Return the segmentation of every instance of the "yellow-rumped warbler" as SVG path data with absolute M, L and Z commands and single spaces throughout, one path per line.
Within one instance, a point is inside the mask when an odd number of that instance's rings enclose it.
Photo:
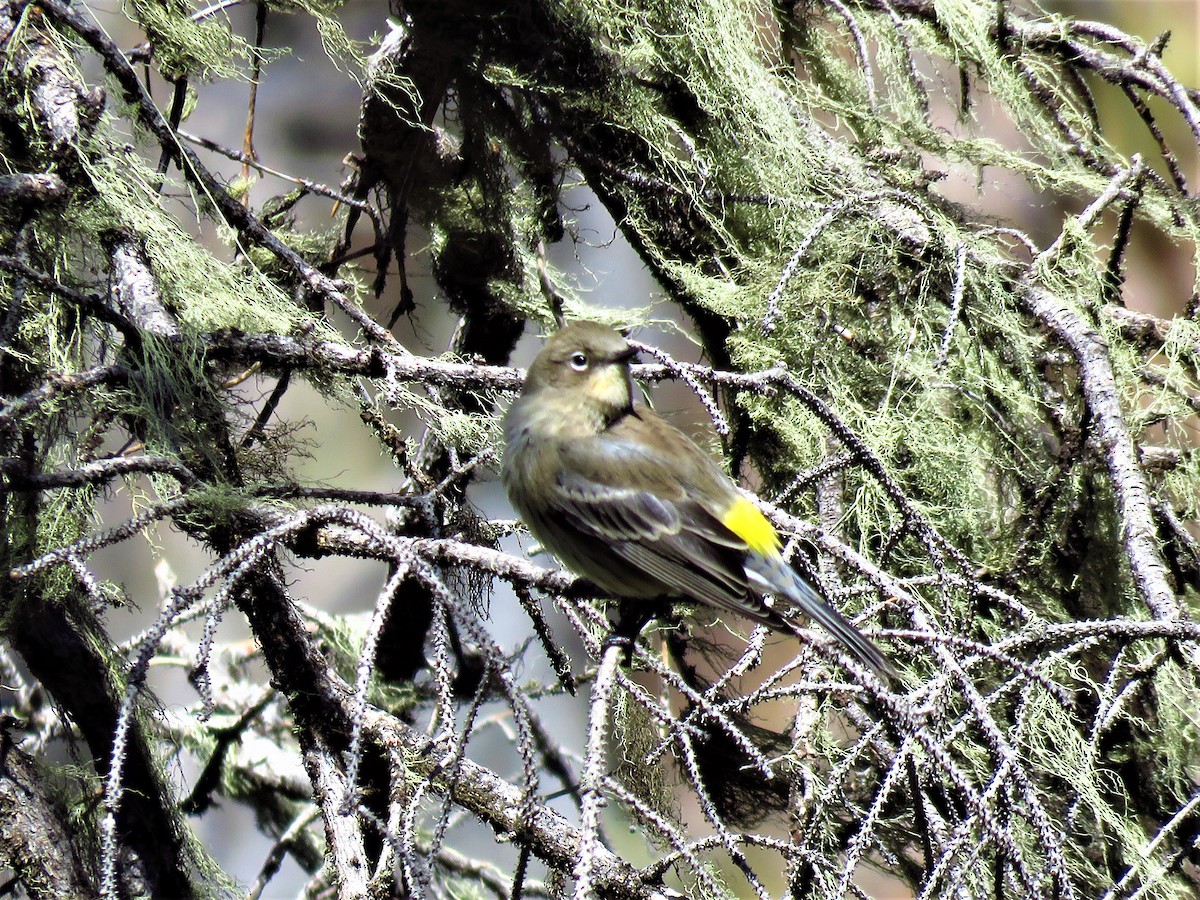
M 823 626 L 856 658 L 882 677 L 891 669 L 876 647 L 792 569 L 782 557 L 780 536 L 756 506 L 739 493 L 730 478 L 692 440 L 647 407 L 634 406 L 630 364 L 636 353 L 618 332 L 594 322 L 576 322 L 560 330 L 547 343 L 530 367 L 522 392 L 506 415 L 503 479 L 509 497 L 534 536 L 571 569 L 622 601 L 648 601 L 633 617 L 637 625 L 629 639 L 653 616 L 657 599 L 688 598 L 738 613 L 778 631 L 793 632 L 796 627 L 772 598 L 783 599 Z

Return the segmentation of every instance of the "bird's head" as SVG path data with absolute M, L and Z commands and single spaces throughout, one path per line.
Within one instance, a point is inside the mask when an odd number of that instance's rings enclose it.
M 529 369 L 523 392 L 527 395 L 552 393 L 579 407 L 580 411 L 607 422 L 632 408 L 632 386 L 630 364 L 637 353 L 617 331 L 595 322 L 581 321 L 566 326 L 550 338 Z

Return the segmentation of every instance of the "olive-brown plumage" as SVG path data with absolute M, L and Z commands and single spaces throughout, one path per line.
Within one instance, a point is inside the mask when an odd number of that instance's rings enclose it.
M 881 675 L 890 668 L 878 650 L 786 564 L 781 555 L 779 537 L 769 523 L 707 454 L 687 436 L 645 406 L 634 406 L 630 367 L 634 351 L 620 334 L 596 322 L 577 322 L 553 335 L 530 367 L 523 390 L 506 416 L 503 480 L 510 499 L 534 536 L 567 566 L 623 601 L 684 597 L 739 613 L 777 630 L 792 631 L 796 627 L 784 613 L 788 605 L 797 607 L 825 627 L 857 658 Z M 788 604 L 775 604 L 772 597 L 784 598 Z

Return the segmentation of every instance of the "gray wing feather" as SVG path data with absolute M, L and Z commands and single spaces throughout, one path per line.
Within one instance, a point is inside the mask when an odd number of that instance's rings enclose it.
M 567 524 L 588 538 L 606 542 L 610 553 L 662 584 L 666 595 L 682 595 L 697 601 L 758 617 L 762 606 L 752 600 L 744 568 L 746 546 L 698 504 L 684 496 L 670 500 L 647 491 L 601 485 L 568 472 L 559 478 L 554 505 Z

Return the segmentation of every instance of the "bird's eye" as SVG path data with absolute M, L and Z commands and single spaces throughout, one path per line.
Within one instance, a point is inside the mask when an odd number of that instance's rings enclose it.
M 569 359 L 572 369 L 578 372 L 584 372 L 588 367 L 588 358 L 583 352 L 574 352 Z

